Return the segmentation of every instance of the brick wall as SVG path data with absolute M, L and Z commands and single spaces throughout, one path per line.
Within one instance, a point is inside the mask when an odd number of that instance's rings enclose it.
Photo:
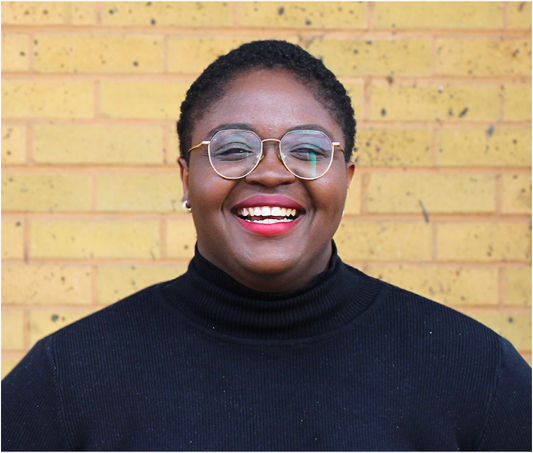
M 2 373 L 7 373 L 38 339 L 147 285 L 172 278 L 184 272 L 194 249 L 195 235 L 191 219 L 181 208 L 182 192 L 176 160 L 178 153 L 175 123 L 185 91 L 209 61 L 242 43 L 255 39 L 276 38 L 298 43 L 325 62 L 349 89 L 359 123 L 357 169 L 342 224 L 336 236 L 342 258 L 368 273 L 422 294 L 473 316 L 509 338 L 526 358 L 531 361 L 531 3 L 473 2 L 418 3 L 286 2 L 251 3 L 114 2 L 2 2 L 2 210 L 3 305 L 2 314 Z

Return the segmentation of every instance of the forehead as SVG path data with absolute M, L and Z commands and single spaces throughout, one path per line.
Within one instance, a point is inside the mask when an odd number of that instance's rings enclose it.
M 298 127 L 304 124 L 314 124 L 327 131 L 331 138 L 335 140 L 342 140 L 341 128 L 330 113 L 315 97 L 312 90 L 288 71 L 261 69 L 250 71 L 240 75 L 231 81 L 225 91 L 225 95 L 213 105 L 193 127 L 193 138 L 194 142 L 206 139 L 210 132 L 230 123 L 244 123 L 252 125 L 255 132 L 263 138 L 280 138 L 287 131 Z

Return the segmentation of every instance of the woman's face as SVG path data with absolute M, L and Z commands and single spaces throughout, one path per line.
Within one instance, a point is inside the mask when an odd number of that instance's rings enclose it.
M 328 267 L 332 251 L 331 240 L 341 220 L 348 186 L 354 173 L 354 164 L 345 162 L 344 154 L 336 147 L 332 164 L 328 172 L 317 180 L 307 181 L 299 179 L 288 171 L 278 157 L 278 146 L 276 142 L 265 142 L 263 159 L 252 173 L 239 180 L 228 180 L 217 175 L 210 165 L 207 146 L 201 146 L 191 152 L 189 165 L 181 158 L 180 163 L 184 188 L 184 199 L 189 200 L 197 232 L 199 252 L 207 259 L 246 286 L 260 291 L 273 292 L 287 291 L 302 286 Z M 277 70 L 251 70 L 232 81 L 224 97 L 213 106 L 192 128 L 192 145 L 210 139 L 217 130 L 229 128 L 250 129 L 262 139 L 280 139 L 288 131 L 303 127 L 325 131 L 332 141 L 344 142 L 341 128 L 326 109 L 315 99 L 311 91 L 288 72 Z M 269 215 L 280 214 L 281 208 L 297 210 L 296 219 L 272 224 L 248 222 L 242 218 L 243 208 L 280 208 Z

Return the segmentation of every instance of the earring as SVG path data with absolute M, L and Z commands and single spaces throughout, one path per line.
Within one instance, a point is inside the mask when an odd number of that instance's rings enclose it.
M 184 210 L 188 213 L 191 213 L 192 211 L 190 204 L 188 200 L 184 200 L 182 203 L 182 206 Z

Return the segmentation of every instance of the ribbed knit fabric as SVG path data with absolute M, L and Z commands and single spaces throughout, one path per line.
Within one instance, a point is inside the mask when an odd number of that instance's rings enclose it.
M 262 293 L 246 288 L 197 254 L 183 277 L 144 290 L 41 340 L 2 383 L 2 450 L 176 450 L 269 451 L 444 450 L 531 450 L 531 369 L 507 341 L 475 321 L 441 305 L 372 278 L 342 263 L 335 253 L 330 268 L 302 289 L 282 294 Z

